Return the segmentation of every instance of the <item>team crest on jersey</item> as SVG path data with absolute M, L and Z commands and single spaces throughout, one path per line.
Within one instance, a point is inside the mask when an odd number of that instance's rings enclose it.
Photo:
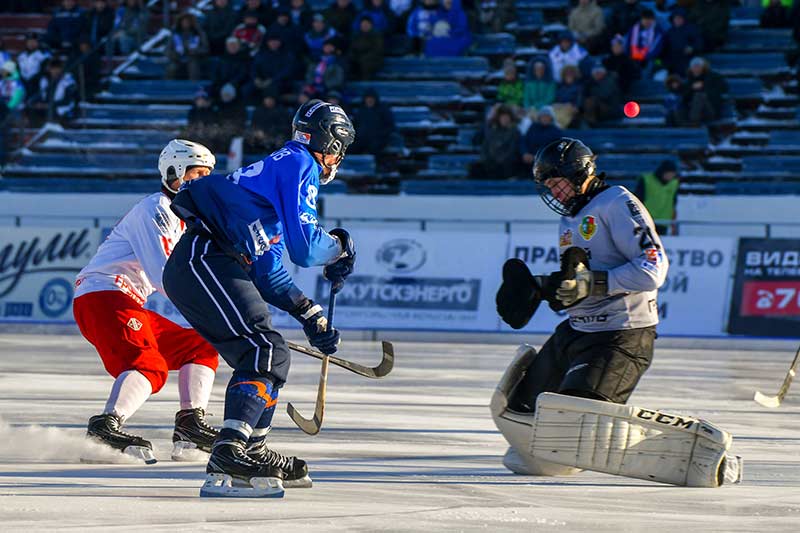
M 579 232 L 582 237 L 587 241 L 591 239 L 595 234 L 597 230 L 597 226 L 595 217 L 591 215 L 586 215 L 582 220 L 579 226 Z
M 128 327 L 135 331 L 139 331 L 143 327 L 143 323 L 134 317 L 131 317 L 127 323 Z
M 567 247 L 572 246 L 573 240 L 572 236 L 572 232 L 569 228 L 560 235 L 559 242 L 559 247 Z
M 295 131 L 293 139 L 295 141 L 307 145 L 310 143 L 311 138 L 311 134 L 309 133 L 299 131 Z

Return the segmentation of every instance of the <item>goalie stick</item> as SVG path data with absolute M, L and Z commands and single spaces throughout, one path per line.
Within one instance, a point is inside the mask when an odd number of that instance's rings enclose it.
M 767 396 L 758 391 L 755 392 L 754 399 L 756 402 L 765 407 L 774 408 L 779 407 L 781 403 L 786 395 L 800 364 L 800 348 L 798 348 L 793 361 L 786 375 L 783 383 L 777 395 L 775 396 Z
M 322 357 L 322 362 L 313 418 L 309 419 L 302 416 L 294 407 L 291 402 L 287 404 L 287 412 L 289 416 L 301 430 L 310 435 L 315 435 L 319 433 L 321 426 L 324 414 L 327 380 L 330 357 L 324 353 Z M 328 321 L 327 328 L 332 329 L 332 320 L 334 313 L 336 293 L 333 290 L 332 284 L 329 298 Z
M 373 379 L 378 379 L 387 375 L 392 371 L 394 363 L 394 351 L 392 343 L 387 341 L 382 341 L 382 358 L 379 364 L 373 368 L 334 356 L 327 356 L 329 360 L 330 364 L 337 366 L 361 376 Z M 326 356 L 317 350 L 287 341 L 289 348 L 297 352 L 322 360 Z

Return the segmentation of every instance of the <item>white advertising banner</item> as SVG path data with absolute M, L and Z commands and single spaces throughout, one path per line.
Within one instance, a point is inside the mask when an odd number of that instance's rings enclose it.
M 658 301 L 660 323 L 657 332 L 667 335 L 724 335 L 725 316 L 736 241 L 732 238 L 674 236 L 662 238 L 670 261 L 670 268 L 666 282 L 659 291 Z M 547 274 L 560 268 L 556 235 L 544 235 L 539 233 L 519 231 L 512 232 L 509 250 L 510 257 L 517 257 L 524 260 L 533 274 Z M 566 319 L 566 313 L 555 314 L 544 301 L 528 326 L 520 330 L 535 333 L 550 333 L 561 320 Z M 503 323 L 501 330 L 514 331 Z
M 18 227 L 10 226 L 0 227 L 0 320 L 8 322 L 73 322 L 72 303 L 75 276 L 93 255 L 99 243 L 100 229 L 87 226 L 49 228 L 45 227 Z
M 462 231 L 422 231 L 357 229 L 352 232 L 357 252 L 356 268 L 337 297 L 335 322 L 352 329 L 364 328 L 468 331 L 497 331 L 498 325 L 493 298 L 500 282 L 499 260 L 506 252 L 506 236 Z M 317 302 L 327 305 L 329 283 L 322 276 L 322 269 L 301 269 L 295 276 L 296 284 Z

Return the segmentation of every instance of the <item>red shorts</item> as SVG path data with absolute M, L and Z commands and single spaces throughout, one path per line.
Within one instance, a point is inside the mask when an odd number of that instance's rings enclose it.
M 137 370 L 151 382 L 153 394 L 158 392 L 167 380 L 168 370 L 176 370 L 188 363 L 203 365 L 215 370 L 218 364 L 218 355 L 215 349 L 192 329 L 183 328 L 158 314 L 142 307 L 131 298 L 118 290 L 94 292 L 82 295 L 75 299 L 73 305 L 74 317 L 83 336 L 95 346 L 108 372 L 115 378 L 124 371 Z

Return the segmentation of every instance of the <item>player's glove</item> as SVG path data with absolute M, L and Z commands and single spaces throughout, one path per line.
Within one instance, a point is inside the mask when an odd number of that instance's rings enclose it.
M 556 309 L 559 305 L 565 308 L 572 306 L 589 296 L 605 296 L 607 292 L 607 271 L 593 271 L 589 270 L 588 256 L 583 249 L 576 247 L 570 247 L 562 254 L 561 263 L 561 270 L 550 275 L 551 285 L 555 287 L 555 304 L 550 306 Z
M 497 312 L 502 319 L 514 329 L 520 329 L 528 323 L 537 309 L 542 299 L 542 292 L 540 283 L 541 277 L 534 277 L 524 262 L 515 258 L 507 260 L 503 267 L 503 281 L 496 295 Z
M 323 272 L 324 277 L 331 282 L 331 292 L 338 293 L 341 289 L 347 277 L 352 274 L 356 255 L 354 243 L 348 232 L 341 228 L 335 228 L 328 233 L 339 239 L 343 250 L 343 255 L 334 262 L 324 267 Z
M 322 352 L 328 355 L 335 353 L 340 340 L 340 333 L 334 328 L 329 328 L 327 319 L 324 314 L 322 306 L 313 302 L 312 300 L 308 299 L 300 307 L 291 313 L 301 324 L 305 334 L 311 345 L 317 348 Z

